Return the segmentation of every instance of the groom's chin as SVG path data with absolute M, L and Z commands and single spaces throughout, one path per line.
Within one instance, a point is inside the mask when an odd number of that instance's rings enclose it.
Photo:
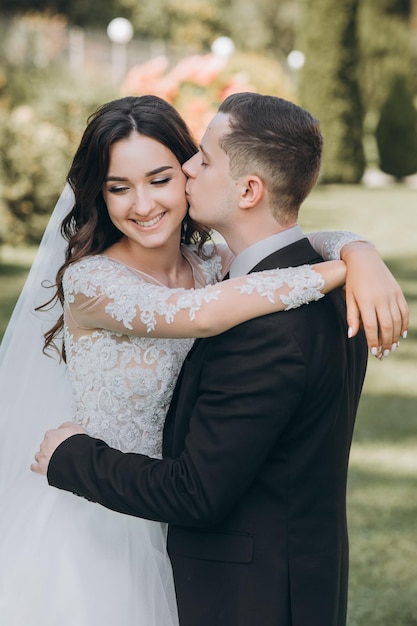
M 198 221 L 202 224 L 201 220 L 199 220 L 197 213 L 195 210 L 194 206 L 190 203 L 190 199 L 188 199 L 189 203 L 189 209 L 188 211 L 190 216 L 193 220 Z

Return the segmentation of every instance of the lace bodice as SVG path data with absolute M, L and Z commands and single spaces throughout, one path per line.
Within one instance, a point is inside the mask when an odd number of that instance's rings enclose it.
M 154 457 L 160 457 L 162 452 L 162 432 L 165 418 L 176 380 L 185 357 L 192 345 L 194 339 L 171 339 L 151 337 L 138 337 L 102 329 L 80 329 L 71 316 L 69 306 L 65 306 L 65 318 L 64 335 L 68 366 L 72 384 L 74 401 L 74 420 L 85 428 L 90 435 L 103 439 L 111 446 L 126 452 L 138 452 Z M 104 282 L 103 287 L 112 290 L 116 289 L 124 293 L 124 301 L 120 310 L 129 312 L 134 303 L 134 297 L 128 286 L 134 282 L 143 285 L 143 300 L 151 295 L 150 286 L 157 290 L 168 291 L 155 280 L 133 269 L 127 268 L 106 257 L 98 256 L 85 259 L 69 268 L 64 276 L 64 292 L 66 304 L 73 302 L 75 292 L 91 293 L 92 286 L 91 279 L 92 275 Z M 193 252 L 185 248 L 184 253 L 192 267 L 196 288 L 220 281 L 222 269 L 222 260 L 218 254 L 204 262 Z M 109 270 L 115 265 L 121 273 L 122 281 L 112 285 L 113 274 Z M 120 294 L 114 292 L 115 299 Z
M 165 416 L 171 399 L 174 384 L 186 355 L 192 344 L 192 339 L 173 339 L 120 336 L 107 330 L 99 330 L 76 341 L 70 333 L 66 332 L 66 343 L 75 401 L 75 421 L 84 427 L 90 435 L 104 440 L 111 446 L 126 452 L 138 452 L 154 457 L 161 457 L 162 433 Z

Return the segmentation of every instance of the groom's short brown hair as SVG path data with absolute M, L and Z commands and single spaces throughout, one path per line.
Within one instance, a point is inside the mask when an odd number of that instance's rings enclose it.
M 220 145 L 229 157 L 231 174 L 235 178 L 250 173 L 257 174 L 264 182 L 269 195 L 271 209 L 276 219 L 283 224 L 292 221 L 297 218 L 299 207 L 316 183 L 320 171 L 322 148 L 322 136 L 320 132 L 319 123 L 308 111 L 283 98 L 246 92 L 232 95 L 225 99 L 219 108 L 219 112 L 230 116 L 230 132 L 225 133 L 220 141 Z

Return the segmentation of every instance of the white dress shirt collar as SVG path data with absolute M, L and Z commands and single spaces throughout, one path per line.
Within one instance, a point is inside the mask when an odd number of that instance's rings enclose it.
M 296 242 L 304 237 L 301 227 L 298 224 L 292 227 L 253 244 L 244 250 L 234 258 L 230 268 L 230 278 L 232 278 L 245 275 L 262 260 L 274 252 L 291 244 Z

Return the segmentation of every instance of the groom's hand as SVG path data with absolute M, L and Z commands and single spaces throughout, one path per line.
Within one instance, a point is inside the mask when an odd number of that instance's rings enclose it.
M 35 461 L 31 466 L 32 471 L 46 476 L 50 459 L 58 446 L 64 441 L 75 434 L 86 434 L 86 431 L 80 426 L 71 422 L 65 422 L 57 429 L 48 430 L 45 434 L 42 442 L 41 442 L 39 451 L 34 455 Z

